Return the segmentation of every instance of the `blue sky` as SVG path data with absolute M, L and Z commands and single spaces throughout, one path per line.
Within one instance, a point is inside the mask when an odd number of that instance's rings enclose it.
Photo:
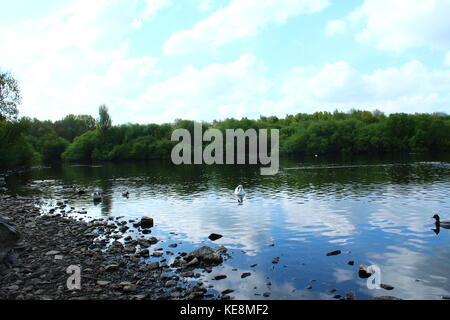
M 66 0 L 33 2 L 18 0 L 3 3 L 0 13 L 0 69 L 10 71 L 21 83 L 23 98 L 20 114 L 41 119 L 59 119 L 70 113 L 96 115 L 99 104 L 108 104 L 114 123 L 137 122 L 171 122 L 177 118 L 209 121 L 229 117 L 283 116 L 303 112 L 361 109 L 371 110 L 379 109 L 385 112 L 450 112 L 450 0 L 151 0 Z

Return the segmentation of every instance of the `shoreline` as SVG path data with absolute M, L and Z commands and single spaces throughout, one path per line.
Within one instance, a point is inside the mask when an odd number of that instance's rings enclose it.
M 100 240 L 98 236 L 114 239 L 114 235 L 121 234 L 119 230 L 124 224 L 116 218 L 97 219 L 87 222 L 64 217 L 61 213 L 42 214 L 38 205 L 40 199 L 8 195 L 0 195 L 0 217 L 8 224 L 16 228 L 23 237 L 13 248 L 8 256 L 9 266 L 0 263 L 0 300 L 143 300 L 230 299 L 227 295 L 220 296 L 209 292 L 201 282 L 194 280 L 201 275 L 193 270 L 197 268 L 209 268 L 213 266 L 207 260 L 203 263 L 185 263 L 183 258 L 190 257 L 191 262 L 196 258 L 190 253 L 181 253 L 170 267 L 162 254 L 160 262 L 146 263 L 142 257 L 148 257 L 147 243 L 143 244 L 136 240 L 126 239 L 123 246 L 118 240 L 109 247 L 106 240 Z M 68 278 L 72 275 L 66 270 L 70 266 L 81 266 L 81 290 L 69 290 L 67 286 Z M 148 239 L 147 234 L 140 239 Z

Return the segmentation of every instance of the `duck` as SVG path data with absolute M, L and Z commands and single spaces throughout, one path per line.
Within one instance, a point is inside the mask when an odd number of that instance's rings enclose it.
M 93 193 L 93 201 L 96 202 L 101 202 L 102 200 L 102 194 L 98 192 L 94 192 L 96 193 Z
M 129 192 L 127 191 L 125 192 L 124 193 L 123 191 L 122 196 L 128 198 L 129 196 Z
M 437 221 L 435 223 L 438 228 L 450 229 L 450 221 L 441 221 L 439 215 L 435 214 L 432 218 L 433 218 Z

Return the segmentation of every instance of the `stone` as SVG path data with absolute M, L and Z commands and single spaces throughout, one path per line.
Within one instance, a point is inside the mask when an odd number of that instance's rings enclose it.
M 362 265 L 359 266 L 359 269 L 358 274 L 360 278 L 369 278 L 371 275 L 372 274 L 368 272 L 368 268 L 367 266 L 362 264 Z
M 341 254 L 341 250 L 334 250 L 336 251 L 329 252 L 325 255 L 327 256 L 332 256 Z
M 106 266 L 105 267 L 105 271 L 110 271 L 119 269 L 119 265 L 117 264 L 111 264 Z
M 215 265 L 219 264 L 223 262 L 222 254 L 223 255 L 228 250 L 224 247 L 222 246 L 214 249 L 210 247 L 206 246 L 202 247 L 194 250 L 185 257 L 185 260 L 188 261 L 193 260 L 191 259 L 197 258 L 200 264 L 211 264 Z
M 61 252 L 56 250 L 52 250 L 48 252 L 47 251 L 46 255 L 56 255 L 60 253 Z
M 159 268 L 160 267 L 159 262 L 151 262 L 153 263 L 149 263 L 147 267 L 148 267 L 149 270 L 154 270 Z
M 352 292 L 347 292 L 346 295 L 346 300 L 354 300 L 355 298 L 355 294 Z
M 149 241 L 145 239 L 141 239 L 137 240 L 139 245 L 144 248 L 147 248 L 151 246 L 149 245 L 151 245 Z
M 212 233 L 207 237 L 212 241 L 214 241 L 219 239 L 223 237 L 222 235 L 216 233 Z
M 192 267 L 198 264 L 199 262 L 198 258 L 195 258 L 193 259 L 186 264 L 186 267 Z
M 386 290 L 393 290 L 394 288 L 393 286 L 385 284 L 380 284 L 380 287 Z
M 252 274 L 249 272 L 245 272 L 241 274 L 241 278 L 245 278 L 250 276 Z
M 150 228 L 154 226 L 154 222 L 153 218 L 151 218 L 147 216 L 143 216 L 141 219 L 140 224 L 141 228 L 146 229 Z
M 232 289 L 226 289 L 222 291 L 221 294 L 226 295 L 227 294 L 229 294 L 235 291 Z

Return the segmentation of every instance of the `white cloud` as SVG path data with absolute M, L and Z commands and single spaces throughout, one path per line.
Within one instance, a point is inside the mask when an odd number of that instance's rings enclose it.
M 394 112 L 420 112 L 447 111 L 450 104 L 450 70 L 431 70 L 418 61 L 412 61 L 400 67 L 393 67 L 377 70 L 371 73 L 362 73 L 351 67 L 348 63 L 341 61 L 336 63 L 325 65 L 321 70 L 311 67 L 296 67 L 286 79 L 281 90 L 283 97 L 280 101 L 266 106 L 267 110 L 276 109 L 280 114 L 303 112 L 313 112 L 318 109 L 331 111 L 337 108 L 341 110 L 347 110 L 351 108 L 372 109 L 376 108 L 389 113 Z
M 445 54 L 444 59 L 444 65 L 450 67 L 450 51 L 449 51 Z
M 129 57 L 128 42 L 124 40 L 132 29 L 131 23 L 137 14 L 137 2 L 130 3 L 124 0 L 101 0 L 97 1 L 79 0 L 62 9 L 49 13 L 45 18 L 20 22 L 14 27 L 0 28 L 0 55 L 1 67 L 11 71 L 19 81 L 22 90 L 23 102 L 19 109 L 22 115 L 54 120 L 59 119 L 69 113 L 81 114 L 79 113 L 96 114 L 98 104 L 105 103 L 115 105 L 118 99 L 125 98 L 154 79 L 157 73 L 155 66 L 157 59 L 147 56 L 135 58 Z M 148 1 L 144 16 L 150 13 L 149 4 L 153 3 L 155 9 L 160 1 Z
M 209 0 L 200 0 L 199 9 L 203 11 L 207 11 L 212 9 L 214 6 L 214 5 L 213 1 Z
M 122 105 L 127 112 L 132 115 L 132 121 L 139 122 L 171 122 L 177 118 L 183 118 L 197 120 L 210 120 L 228 117 L 254 116 L 254 110 L 258 107 L 259 97 L 265 93 L 270 85 L 265 75 L 267 67 L 251 54 L 243 54 L 235 61 L 224 64 L 214 63 L 202 69 L 197 69 L 191 66 L 187 66 L 177 75 L 148 87 L 144 92 L 134 99 L 123 100 Z
M 337 34 L 341 34 L 345 32 L 347 28 L 346 23 L 345 21 L 341 20 L 332 20 L 328 22 L 326 27 L 325 34 L 328 36 L 332 36 Z
M 364 3 L 346 18 L 356 26 L 362 26 L 362 30 L 358 33 L 356 37 L 359 41 L 370 44 L 382 50 L 395 51 L 399 51 L 410 48 L 421 47 L 428 47 L 447 50 L 450 48 L 450 39 L 448 31 L 450 28 L 450 0 L 398 0 L 394 1 L 390 0 L 364 0 Z
M 179 31 L 172 35 L 163 46 L 163 50 L 166 55 L 181 55 L 199 51 L 211 51 L 233 41 L 255 35 L 263 27 L 271 23 L 281 24 L 285 22 L 289 17 L 301 14 L 312 13 L 322 10 L 329 5 L 329 0 L 232 0 L 228 6 L 212 13 L 209 17 L 204 20 L 197 23 L 192 29 Z
M 139 17 L 133 20 L 132 25 L 137 29 L 141 28 L 144 21 L 149 19 L 154 16 L 157 12 L 161 10 L 162 8 L 167 7 L 172 5 L 172 1 L 170 0 L 146 0 L 145 2 L 145 6 L 144 10 L 140 13 Z

